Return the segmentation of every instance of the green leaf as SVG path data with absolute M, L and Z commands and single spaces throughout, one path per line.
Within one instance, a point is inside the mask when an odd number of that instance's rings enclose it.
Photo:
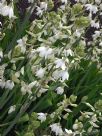
M 23 115 L 20 119 L 19 119 L 17 123 L 24 123 L 28 121 L 29 121 L 29 117 L 28 114 Z
M 75 13 L 75 15 L 80 13 L 81 11 L 82 13 L 83 6 L 79 3 L 75 4 L 72 8 L 73 16 Z
M 81 16 L 81 17 L 76 18 L 75 23 L 76 26 L 79 27 L 88 27 L 90 23 L 89 19 L 88 18 L 88 17 Z

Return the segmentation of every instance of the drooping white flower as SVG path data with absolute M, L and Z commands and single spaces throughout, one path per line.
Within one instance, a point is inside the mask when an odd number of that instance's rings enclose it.
M 57 59 L 55 60 L 56 68 L 61 68 L 63 70 L 67 69 L 66 68 L 65 61 L 62 59 Z
M 85 6 L 87 10 L 88 10 L 92 13 L 96 14 L 98 10 L 97 6 L 95 5 L 90 4 L 86 4 Z
M 62 70 L 60 74 L 60 76 L 62 80 L 63 81 L 68 80 L 69 76 L 69 74 L 67 70 Z
M 63 135 L 63 131 L 61 127 L 58 123 L 57 123 L 50 125 L 51 131 L 55 133 L 56 136 L 62 136 Z
M 42 122 L 44 122 L 46 119 L 46 114 L 42 113 L 38 113 L 38 119 Z
M 22 95 L 24 95 L 28 93 L 30 96 L 32 94 L 32 90 L 31 92 L 32 88 L 38 83 L 35 81 L 33 82 L 32 82 L 29 84 L 27 84 L 24 82 L 21 83 L 22 87 L 21 88 Z
M 0 63 L 2 59 L 3 57 L 3 53 L 1 49 L 0 52 Z
M 66 57 L 69 56 L 73 56 L 73 53 L 71 49 L 64 49 L 64 54 Z
M 65 10 L 65 4 L 63 5 L 62 5 L 59 7 L 63 10 Z
M 36 14 L 39 16 L 42 16 L 43 12 L 47 10 L 47 3 L 45 2 L 40 2 L 40 6 L 37 6 L 37 10 L 36 8 L 37 12 Z
M 75 135 L 72 131 L 72 130 L 65 129 L 65 131 L 66 135 L 64 136 L 75 136 Z
M 43 47 L 39 47 L 37 50 L 38 53 L 39 51 L 39 55 L 40 57 L 44 57 L 46 59 L 51 57 L 52 55 L 53 50 L 50 48 L 42 46 Z
M 43 12 L 43 10 L 41 10 L 41 8 L 37 6 L 37 10 L 36 8 L 37 12 L 36 15 L 38 16 L 42 16 Z
M 100 42 L 99 45 L 100 46 L 102 47 L 102 42 Z
M 72 134 L 72 130 L 65 129 L 65 132 L 68 134 Z
M 27 86 L 31 89 L 36 85 L 37 85 L 37 81 L 34 81 L 32 82 Z
M 5 86 L 5 81 L 4 81 L 0 79 L 0 88 L 2 88 L 2 90 Z
M 82 122 L 78 122 L 76 121 L 74 125 L 73 123 L 73 128 L 74 130 L 78 130 L 80 127 L 80 129 L 84 127 L 83 126 Z
M 21 87 L 22 96 L 23 94 L 24 96 L 27 92 L 26 88 L 27 90 L 27 85 L 26 87 L 25 85 Z
M 12 6 L 9 6 L 9 15 L 8 13 L 9 17 L 10 18 L 14 17 L 14 13 L 13 8 Z
M 20 71 L 19 75 L 21 73 L 23 76 L 24 74 L 24 68 L 23 66 L 20 70 Z
M 18 39 L 20 40 L 17 40 L 17 42 L 19 45 L 23 45 L 24 44 L 22 39 Z
M 43 10 L 47 10 L 47 3 L 45 2 L 40 2 L 40 8 Z
M 7 80 L 5 83 L 5 88 L 11 90 L 12 90 L 14 86 L 14 82 L 10 80 Z
M 33 48 L 30 53 L 28 55 L 29 58 L 31 59 L 35 56 L 36 52 L 35 48 L 34 50 Z
M 100 4 L 101 2 L 101 0 L 95 0 L 95 3 Z
M 45 93 L 48 89 L 44 88 L 42 88 L 38 91 L 41 93 Z
M 73 127 L 74 130 L 77 130 L 79 126 L 77 125 L 79 124 L 74 124 Z
M 67 4 L 68 1 L 66 0 L 61 0 L 62 3 Z
M 55 70 L 52 74 L 52 77 L 56 80 L 60 78 L 60 71 L 59 70 Z
M 71 136 L 73 134 L 72 130 L 69 130 L 65 128 L 65 131 L 68 136 Z
M 57 94 L 61 94 L 59 95 L 63 94 L 64 90 L 63 87 L 58 87 L 56 88 Z
M 16 105 L 14 105 L 10 107 L 8 113 L 9 114 L 15 111 L 16 107 Z
M 95 39 L 99 37 L 100 37 L 101 32 L 99 31 L 95 31 L 95 32 L 92 37 Z
M 99 22 L 95 22 L 93 19 L 91 22 L 91 27 L 97 28 L 98 29 L 100 27 Z
M 37 71 L 36 72 L 36 76 L 39 78 L 43 78 L 45 73 L 45 68 L 41 68 Z
M 100 11 L 101 9 L 100 15 L 102 15 L 102 3 L 100 3 L 99 8 L 100 6 Z
M 76 36 L 79 38 L 81 35 L 80 31 L 78 30 L 76 30 L 74 34 Z
M 6 6 L 8 5 L 3 5 L 1 10 L 0 11 L 3 16 L 9 16 L 10 19 L 16 17 L 14 15 L 14 11 L 13 6 L 10 5 Z
M 1 27 L 2 26 L 2 22 L 0 22 Z
M 0 7 L 0 13 L 4 16 L 8 16 L 9 12 L 9 7 L 6 5 L 1 4 Z
M 56 70 L 52 73 L 52 77 L 55 79 L 60 79 L 64 82 L 66 80 L 68 80 L 69 76 L 68 71 L 66 70 Z
M 26 45 L 27 37 L 23 37 L 22 39 L 17 40 L 18 45 L 17 46 L 21 48 L 21 52 L 24 53 L 25 53 L 26 49 Z

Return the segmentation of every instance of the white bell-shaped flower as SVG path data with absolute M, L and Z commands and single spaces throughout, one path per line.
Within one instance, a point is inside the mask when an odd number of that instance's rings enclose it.
M 46 119 L 46 114 L 42 113 L 38 113 L 38 119 L 42 122 L 44 122 Z
M 14 82 L 10 80 L 7 80 L 5 83 L 5 88 L 11 90 L 12 90 L 14 86 Z
M 56 88 L 57 94 L 61 94 L 59 95 L 63 94 L 64 90 L 63 87 L 58 87 Z
M 8 113 L 9 114 L 15 111 L 16 107 L 16 105 L 14 105 L 10 107 Z
M 51 131 L 53 131 L 54 132 L 56 136 L 62 136 L 63 135 L 63 131 L 61 127 L 58 123 L 56 123 L 51 125 L 50 124 Z
M 43 78 L 45 73 L 45 69 L 44 68 L 40 68 L 37 72 L 36 70 L 36 76 L 39 78 Z

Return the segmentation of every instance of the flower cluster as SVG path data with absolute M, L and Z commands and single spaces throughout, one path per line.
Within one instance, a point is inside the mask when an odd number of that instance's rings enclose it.
M 15 18 L 14 11 L 13 0 L 8 6 L 6 0 L 1 0 L 0 3 L 0 14 L 4 16 L 8 16 L 10 18 L 8 19 Z
M 75 0 L 71 1 L 65 0 L 58 0 L 41 1 L 27 0 L 28 5 L 23 9 L 19 9 L 27 13 L 23 23 L 22 24 L 23 19 L 20 20 L 19 11 L 17 11 L 17 5 L 21 1 L 12 1 L 0 0 L 0 19 L 4 21 L 0 21 L 0 105 L 1 116 L 0 119 L 0 135 L 6 136 L 15 124 L 14 130 L 14 134 L 28 136 L 40 135 L 45 136 L 49 135 L 64 136 L 82 136 L 86 134 L 89 135 L 100 135 L 100 129 L 102 118 L 102 84 L 101 86 L 102 78 L 102 64 L 100 63 L 102 60 L 102 4 L 100 0 Z M 31 22 L 29 18 L 34 14 L 35 19 Z M 21 126 L 21 128 L 18 127 L 18 122 Z M 5 126 L 8 126 L 7 130 Z

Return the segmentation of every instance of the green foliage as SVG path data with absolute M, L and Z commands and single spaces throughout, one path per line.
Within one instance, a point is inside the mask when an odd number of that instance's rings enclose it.
M 88 17 L 81 16 L 81 17 L 76 18 L 75 23 L 77 27 L 87 27 L 90 23 L 89 19 L 88 18 Z

